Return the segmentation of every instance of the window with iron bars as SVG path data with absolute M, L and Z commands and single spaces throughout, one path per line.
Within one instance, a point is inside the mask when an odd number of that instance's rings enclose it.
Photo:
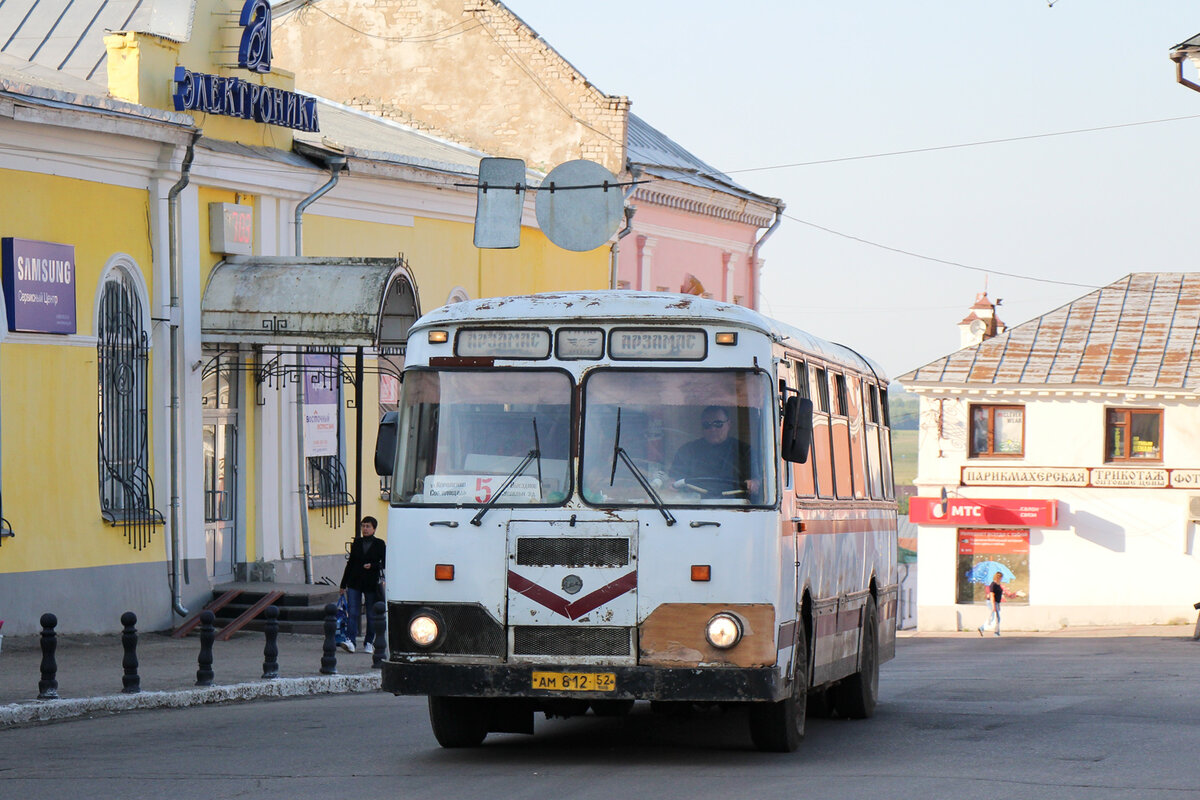
M 103 285 L 98 322 L 98 440 L 99 495 L 102 517 L 122 527 L 131 546 L 139 550 L 148 545 L 155 525 L 164 521 L 155 508 L 153 485 L 149 471 L 148 422 L 148 373 L 149 346 L 140 303 L 130 277 L 118 269 Z
M 332 408 L 333 421 L 336 426 L 335 443 L 325 449 L 334 451 L 306 456 L 308 508 L 323 508 L 325 519 L 333 528 L 342 523 L 346 513 L 346 508 L 354 504 L 354 498 L 348 491 L 348 482 L 344 459 L 345 446 L 342 407 L 342 366 L 338 348 L 324 348 L 314 347 L 307 349 L 302 358 L 303 362 L 300 377 L 304 384 L 305 410 L 306 418 L 315 409 L 323 406 Z M 305 442 L 307 451 L 313 442 Z

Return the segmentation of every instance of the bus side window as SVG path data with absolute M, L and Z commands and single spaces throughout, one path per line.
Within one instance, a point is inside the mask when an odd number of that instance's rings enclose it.
M 894 480 L 892 468 L 892 460 L 890 430 L 890 412 L 886 388 L 880 390 L 880 407 L 882 422 L 880 440 L 883 477 L 883 493 L 884 499 L 892 500 L 895 496 L 894 489 Z
M 884 495 L 883 489 L 880 436 L 879 389 L 875 384 L 863 382 L 866 438 L 868 483 L 870 496 L 875 499 L 882 499 Z
M 816 495 L 816 487 L 815 480 L 817 460 L 814 456 L 815 443 L 810 450 L 809 458 L 803 463 L 789 463 L 793 475 L 795 494 L 799 496 L 811 497 Z M 800 398 L 811 399 L 809 388 L 808 371 L 807 364 L 802 360 L 796 360 L 794 371 L 795 380 L 793 387 Z
M 813 443 L 812 447 L 813 463 L 817 478 L 817 489 L 820 497 L 834 497 L 834 483 L 831 444 L 830 419 L 830 410 L 827 372 L 823 368 L 812 366 L 810 374 L 812 378 L 811 385 L 814 395 Z
M 831 394 L 834 401 L 830 423 L 832 438 L 835 489 L 837 498 L 850 499 L 854 496 L 852 477 L 850 422 L 848 412 L 845 376 L 839 373 L 829 373 L 833 384 Z
M 847 402 L 846 409 L 850 434 L 851 463 L 853 480 L 853 494 L 856 499 L 864 499 L 868 497 L 866 473 L 866 449 L 864 417 L 864 410 L 862 402 L 862 380 L 856 375 L 841 375 L 841 387 L 845 389 Z

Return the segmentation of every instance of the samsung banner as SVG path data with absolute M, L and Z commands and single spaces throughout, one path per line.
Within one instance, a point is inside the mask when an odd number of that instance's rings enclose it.
M 29 240 L 9 237 L 0 240 L 2 255 L 2 279 L 7 312 L 7 322 L 9 331 L 64 334 L 76 333 L 75 262 L 74 246 L 70 245 Z

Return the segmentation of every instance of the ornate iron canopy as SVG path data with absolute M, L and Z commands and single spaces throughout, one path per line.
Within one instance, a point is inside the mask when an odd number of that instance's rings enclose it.
M 219 263 L 210 275 L 202 300 L 202 339 L 206 342 L 246 343 L 289 346 L 308 345 L 382 347 L 404 346 L 409 329 L 420 313 L 418 292 L 404 259 L 231 256 Z

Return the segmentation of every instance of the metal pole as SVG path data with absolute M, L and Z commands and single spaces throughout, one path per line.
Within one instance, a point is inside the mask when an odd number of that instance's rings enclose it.
M 355 382 L 356 404 L 355 414 L 356 430 L 356 455 L 357 461 L 355 473 L 355 516 L 354 520 L 355 536 L 357 538 L 362 515 L 362 486 L 364 406 L 363 399 L 363 383 L 364 377 L 363 354 L 363 346 L 358 346 L 356 350 L 355 369 Z

